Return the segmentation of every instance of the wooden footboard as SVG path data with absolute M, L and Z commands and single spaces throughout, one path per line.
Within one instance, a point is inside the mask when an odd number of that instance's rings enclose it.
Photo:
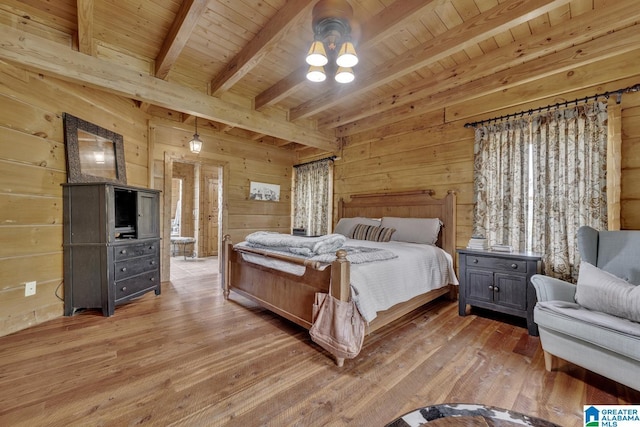
M 223 290 L 226 299 L 232 290 L 291 321 L 308 329 L 312 323 L 312 309 L 316 292 L 328 293 L 330 281 L 332 281 L 331 291 L 333 296 L 346 301 L 350 297 L 349 263 L 346 259 L 346 251 L 338 251 L 337 258 L 330 267 L 322 269 L 320 263 L 310 262 L 298 258 L 271 254 L 270 257 L 305 267 L 305 273 L 299 276 L 249 262 L 243 259 L 242 252 L 261 256 L 265 256 L 264 252 L 256 249 L 246 248 L 235 250 L 229 236 L 224 237 L 224 255 Z

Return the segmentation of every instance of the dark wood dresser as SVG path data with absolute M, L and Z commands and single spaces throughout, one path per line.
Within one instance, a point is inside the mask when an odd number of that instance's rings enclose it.
M 507 314 L 526 318 L 529 335 L 538 336 L 537 326 L 533 320 L 533 311 L 536 301 L 536 293 L 529 279 L 535 274 L 542 273 L 542 255 L 537 253 L 503 252 L 464 249 L 458 249 L 459 261 L 460 282 L 459 297 L 459 314 L 465 317 L 467 304 Z
M 151 290 L 160 295 L 160 250 L 159 191 L 109 183 L 83 183 L 79 184 L 63 184 L 64 266 L 64 315 L 73 315 L 77 309 L 100 308 L 105 316 L 113 316 L 116 305 L 138 297 Z

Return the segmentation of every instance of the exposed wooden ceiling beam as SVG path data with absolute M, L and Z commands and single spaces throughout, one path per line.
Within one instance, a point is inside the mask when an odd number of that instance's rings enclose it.
M 200 17 L 206 8 L 209 0 L 183 0 L 172 26 L 163 43 L 155 62 L 155 76 L 164 80 L 175 63 L 188 40 Z
M 312 7 L 315 1 L 311 0 L 288 1 L 284 7 L 280 10 L 232 60 L 226 64 L 222 72 L 212 80 L 210 86 L 212 95 L 219 95 L 226 91 L 257 65 L 292 28 L 298 28 L 305 19 L 311 12 Z
M 111 62 L 79 53 L 63 45 L 0 23 L 0 58 L 37 72 L 64 80 L 97 88 L 111 93 L 216 121 L 229 125 L 273 136 L 330 151 L 336 150 L 337 145 L 334 137 L 312 129 L 232 104 L 193 89 L 162 80 L 127 68 L 114 66 Z
M 511 88 L 554 75 L 565 73 L 627 53 L 639 51 L 640 41 L 640 32 L 635 24 L 634 25 L 550 55 L 536 59 L 458 86 L 427 96 L 423 92 L 419 107 L 422 112 L 443 108 L 444 106 L 457 104 L 491 94 L 507 91 Z M 620 69 L 620 74 L 614 77 L 612 72 L 589 76 L 586 86 L 592 86 L 609 81 L 613 78 L 618 79 L 626 78 L 637 74 L 637 67 L 626 67 L 626 70 Z M 568 90 L 565 82 L 560 82 L 556 93 L 562 93 Z M 381 115 L 366 118 L 376 120 L 379 127 Z M 550 92 L 540 93 L 540 98 L 550 97 Z M 506 104 L 500 105 L 505 108 L 510 106 Z M 580 88 L 573 87 L 570 89 L 575 90 Z M 534 96 L 529 100 L 535 100 Z
M 518 85 L 524 84 L 550 76 L 566 72 L 630 52 L 638 51 L 640 46 L 640 32 L 637 25 L 616 31 L 574 47 L 519 65 L 471 82 L 463 86 L 450 89 L 433 95 L 429 97 L 429 102 L 432 107 L 450 105 L 497 92 L 501 92 Z M 611 80 L 611 75 L 604 74 L 594 77 L 589 85 L 593 85 Z M 616 76 L 615 79 L 631 77 L 627 76 Z M 637 75 L 637 67 L 632 72 Z M 566 86 L 562 90 L 566 91 Z
M 94 20 L 94 0 L 77 0 L 77 15 L 78 41 L 79 51 L 85 54 L 93 56 L 94 54 L 93 42 Z
M 395 58 L 370 70 L 368 74 L 359 76 L 358 84 L 346 88 L 342 87 L 329 90 L 323 94 L 290 110 L 290 119 L 295 120 L 308 117 L 321 112 L 339 103 L 343 97 L 354 96 L 371 90 L 436 62 L 503 32 L 514 26 L 521 24 L 570 2 L 570 0 L 508 0 L 446 32 L 404 54 L 402 58 Z
M 611 29 L 631 25 L 638 20 L 640 14 L 624 13 L 630 10 L 637 0 L 620 0 L 574 18 L 561 25 L 553 27 L 543 34 L 534 34 L 525 41 L 513 43 L 472 59 L 467 62 L 442 71 L 426 79 L 414 83 L 403 88 L 391 96 L 355 106 L 346 113 L 317 123 L 320 128 L 339 128 L 338 135 L 356 132 L 371 126 L 375 127 L 380 126 L 381 114 L 388 111 L 423 111 L 422 108 L 412 108 L 434 92 L 456 88 L 460 89 L 463 85 L 509 68 L 580 44 L 609 33 Z
M 404 22 L 415 14 L 424 14 L 447 0 L 398 0 L 389 7 L 370 19 L 363 27 L 364 29 L 357 44 L 358 54 L 362 56 L 366 56 L 367 49 L 374 45 L 403 26 Z M 255 108 L 260 109 L 266 106 L 271 105 L 285 98 L 295 91 L 301 85 L 307 82 L 306 75 L 308 66 L 303 65 L 277 83 L 255 97 Z

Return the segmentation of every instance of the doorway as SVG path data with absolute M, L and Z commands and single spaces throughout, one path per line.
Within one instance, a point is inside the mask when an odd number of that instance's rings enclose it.
M 200 271 L 202 262 L 207 261 L 207 265 L 212 265 L 211 259 L 216 258 L 222 244 L 221 240 L 226 224 L 226 213 L 223 208 L 225 196 L 225 187 L 228 164 L 212 160 L 165 153 L 164 185 L 163 240 L 162 280 L 171 280 L 171 264 L 180 260 L 180 270 L 193 268 Z M 212 261 L 220 268 L 219 264 L 222 260 L 216 259 Z

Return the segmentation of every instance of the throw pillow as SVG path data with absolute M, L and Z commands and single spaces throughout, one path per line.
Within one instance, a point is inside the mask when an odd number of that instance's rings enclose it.
M 396 241 L 434 245 L 437 241 L 442 222 L 437 218 L 412 218 L 390 217 L 383 217 L 381 225 L 383 227 L 395 228 L 396 230 L 392 237 L 392 241 Z
M 356 225 L 361 224 L 371 225 L 376 226 L 380 226 L 380 220 L 373 219 L 362 217 L 353 217 L 349 218 L 341 218 L 338 222 L 333 232 L 336 234 L 341 234 L 346 237 L 350 237 Z
M 582 306 L 589 309 L 606 313 L 631 320 L 636 322 L 640 322 L 640 287 L 629 283 L 626 281 L 583 261 L 580 265 L 580 269 L 575 298 L 577 303 Z
M 389 242 L 393 234 L 396 230 L 392 228 L 388 228 L 363 224 L 358 224 L 354 229 L 350 237 L 350 238 L 360 240 L 366 240 L 380 242 Z

